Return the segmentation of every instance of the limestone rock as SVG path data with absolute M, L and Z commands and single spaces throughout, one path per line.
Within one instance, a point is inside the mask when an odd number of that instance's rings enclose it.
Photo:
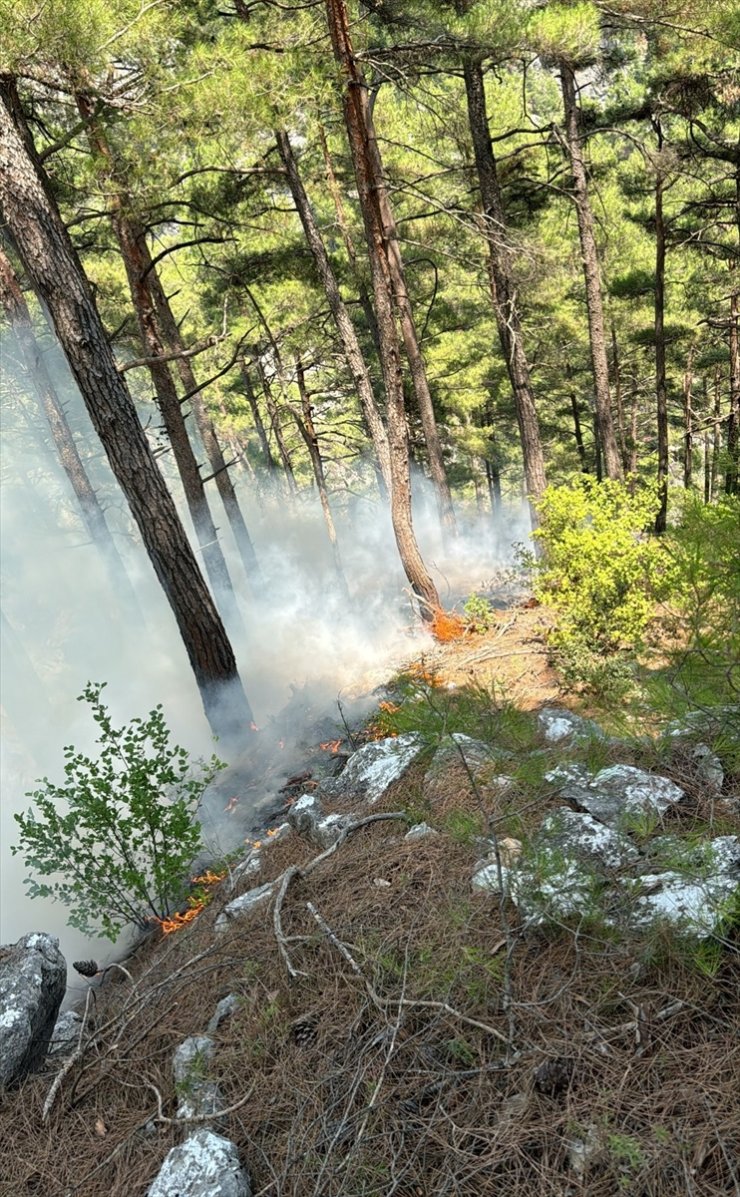
M 630 816 L 649 815 L 660 816 L 671 806 L 684 799 L 684 791 L 669 779 L 649 773 L 629 765 L 618 764 L 602 770 L 594 777 L 587 788 L 566 786 L 562 791 L 564 796 L 570 798 L 601 822 L 611 827 L 620 827 Z
M 363 800 L 370 804 L 378 803 L 393 784 L 401 778 L 424 750 L 424 742 L 421 736 L 414 732 L 369 743 L 351 755 L 344 769 L 338 778 L 321 782 L 321 792 L 337 800 L 349 802 Z
M 188 1037 L 175 1049 L 172 1066 L 176 1093 L 178 1097 L 177 1117 L 185 1119 L 214 1114 L 221 1106 L 218 1084 L 208 1078 L 208 1072 L 215 1049 L 214 1041 L 207 1035 Z
M 0 948 L 0 1089 L 22 1078 L 44 1061 L 66 987 L 66 962 L 60 951 L 58 937 L 44 933 L 32 933 L 23 937 L 15 944 Z
M 553 707 L 543 707 L 538 713 L 538 722 L 546 740 L 550 743 L 559 743 L 568 739 L 586 739 L 594 737 L 604 738 L 604 733 L 593 721 L 585 719 L 581 716 L 565 708 Z
M 220 1025 L 226 1018 L 231 1016 L 240 1006 L 240 998 L 234 994 L 230 994 L 219 1001 L 207 1027 L 207 1032 L 209 1035 L 216 1031 Z
M 148 1197 L 251 1197 L 251 1186 L 248 1178 L 240 1163 L 236 1147 L 231 1141 L 207 1129 L 200 1129 L 189 1136 L 182 1144 L 171 1149 L 166 1158 L 158 1175 L 148 1191 Z
M 638 850 L 625 835 L 601 823 L 590 815 L 564 809 L 554 812 L 545 818 L 535 841 L 541 849 L 550 854 L 560 852 L 566 857 L 595 862 L 609 869 L 621 868 L 639 858 Z
M 292 828 L 309 839 L 322 849 L 328 847 L 337 840 L 349 817 L 337 814 L 324 815 L 318 796 L 312 792 L 299 797 L 291 808 L 287 818 Z
M 216 920 L 215 925 L 215 931 L 223 931 L 233 919 L 245 917 L 261 904 L 269 900 L 273 890 L 273 883 L 268 883 L 250 890 L 236 898 L 226 906 Z
M 435 836 L 439 834 L 436 830 L 425 822 L 422 822 L 412 827 L 404 836 L 404 840 L 408 842 L 415 842 L 431 836 Z
M 691 750 L 691 757 L 698 776 L 713 792 L 720 793 L 724 782 L 724 772 L 722 764 L 718 756 L 713 752 L 709 746 L 703 743 L 699 743 Z
M 54 1027 L 48 1050 L 49 1055 L 71 1054 L 77 1047 L 82 1021 L 82 1017 L 78 1011 L 69 1009 L 59 1016 Z

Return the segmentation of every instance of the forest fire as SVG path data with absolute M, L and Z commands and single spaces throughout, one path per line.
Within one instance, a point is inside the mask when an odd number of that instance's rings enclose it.
M 440 608 L 435 611 L 431 624 L 431 632 L 435 639 L 441 643 L 447 643 L 462 638 L 467 630 L 467 625 L 464 619 L 454 613 L 444 611 Z
M 328 741 L 319 744 L 319 748 L 323 751 L 335 754 L 339 753 L 341 747 L 342 741 L 341 739 L 337 739 Z
M 164 935 L 169 935 L 191 924 L 210 902 L 212 895 L 207 888 L 218 884 L 226 875 L 226 871 L 218 873 L 208 869 L 203 873 L 191 878 L 191 883 L 199 887 L 197 891 L 187 898 L 188 909 L 183 912 L 178 912 L 165 918 L 159 918 L 155 920 L 161 928 Z

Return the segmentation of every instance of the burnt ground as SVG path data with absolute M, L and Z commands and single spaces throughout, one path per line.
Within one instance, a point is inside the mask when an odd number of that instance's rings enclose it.
M 128 976 L 114 969 L 92 984 L 82 1054 L 66 1074 L 46 1123 L 41 1114 L 56 1072 L 49 1068 L 6 1096 L 0 1112 L 0 1194 L 4 1197 L 143 1197 L 170 1147 L 183 1139 L 171 1071 L 172 1051 L 187 1035 L 202 1034 L 218 999 L 234 993 L 240 1006 L 215 1032 L 214 1070 L 225 1111 L 218 1128 L 236 1143 L 257 1197 L 470 1197 L 488 1194 L 510 1197 L 715 1197 L 740 1194 L 740 954 L 736 926 L 711 950 L 662 935 L 638 939 L 584 923 L 522 932 L 515 910 L 495 897 L 472 892 L 469 880 L 477 857 L 478 798 L 452 783 L 433 812 L 423 810 L 422 770 L 417 768 L 395 787 L 375 811 L 429 816 L 442 834 L 412 844 L 405 841 L 406 819 L 389 819 L 358 828 L 324 864 L 292 876 L 281 905 L 283 948 L 297 976 L 290 976 L 276 937 L 273 909 L 265 904 L 218 936 L 212 924 L 233 893 L 228 875 L 213 891 L 212 901 L 192 924 L 172 935 L 152 932 L 126 964 Z M 544 653 L 542 612 L 535 608 L 500 613 L 489 632 L 434 649 L 416 668 L 433 672 L 439 689 L 487 688 L 511 701 L 540 705 L 558 696 Z M 272 845 L 248 888 L 307 865 L 319 850 L 294 836 Z M 289 778 L 277 767 L 273 815 L 323 769 L 333 769 L 331 750 L 317 750 L 297 772 L 311 772 L 279 795 Z M 715 806 L 694 775 L 685 774 L 689 800 L 672 830 L 690 832 Z

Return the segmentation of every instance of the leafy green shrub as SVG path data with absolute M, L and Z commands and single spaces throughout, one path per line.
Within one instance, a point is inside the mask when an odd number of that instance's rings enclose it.
M 143 927 L 172 913 L 182 902 L 188 890 L 188 868 L 201 847 L 200 827 L 192 820 L 204 790 L 224 764 L 214 756 L 209 762 L 197 762 L 198 771 L 193 773 L 187 750 L 172 745 L 160 704 L 145 719 L 135 718 L 124 728 L 115 728 L 101 699 L 103 684 L 89 682 L 79 700 L 87 702 L 99 731 L 100 754 L 96 760 L 65 746 L 65 783 L 58 787 L 45 777 L 31 794 L 37 808 L 14 816 L 21 830 L 19 845 L 12 848 L 13 853 L 23 852 L 28 869 L 42 877 L 60 877 L 42 884 L 32 877 L 26 882 L 31 896 L 55 897 L 71 907 L 69 924 L 91 934 L 102 932 L 114 941 L 128 922 Z
M 463 609 L 468 625 L 476 631 L 485 632 L 489 630 L 494 622 L 494 610 L 489 601 L 480 595 L 473 593 L 467 599 L 463 605 Z
M 677 691 L 683 694 L 689 706 L 739 701 L 740 695 L 740 562 L 738 548 L 740 541 L 740 500 L 736 497 L 725 497 L 710 505 L 704 505 L 696 494 L 685 497 L 680 521 L 664 538 L 663 548 L 671 571 L 672 587 L 666 605 L 666 626 L 677 635 L 677 647 L 668 651 L 669 667 L 663 677 Z
M 539 503 L 540 525 L 535 534 L 544 552 L 535 563 L 535 594 L 558 612 L 558 625 L 549 638 L 567 681 L 583 683 L 587 688 L 614 698 L 620 697 L 632 684 L 630 658 L 641 645 L 658 596 L 667 585 L 660 544 L 643 531 L 654 519 L 657 500 L 654 491 L 641 491 L 632 496 L 625 484 L 580 476 L 566 484 L 548 488 Z

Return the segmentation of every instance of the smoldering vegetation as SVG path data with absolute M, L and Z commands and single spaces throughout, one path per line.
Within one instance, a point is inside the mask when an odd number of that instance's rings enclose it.
M 16 831 L 13 814 L 29 805 L 26 795 L 37 778 L 60 779 L 64 744 L 94 752 L 95 729 L 85 707 L 75 700 L 88 680 L 106 682 L 105 699 L 115 722 L 123 723 L 161 703 L 174 737 L 195 756 L 210 755 L 215 745 L 177 628 L 62 355 L 50 336 L 42 343 L 44 363 L 63 406 L 84 467 L 102 505 L 116 552 L 132 587 L 124 595 L 99 545 L 91 542 L 68 478 L 63 471 L 34 386 L 9 331 L 2 335 L 2 642 L 2 888 L 0 941 L 7 942 L 40 927 L 60 935 L 66 956 L 91 950 L 88 940 L 65 926 L 65 910 L 25 896 L 23 860 L 10 854 Z M 306 485 L 296 496 L 235 466 L 234 478 L 261 569 L 260 585 L 246 577 L 214 484 L 208 490 L 233 583 L 233 605 L 218 596 L 257 726 L 267 730 L 287 710 L 272 738 L 264 737 L 263 759 L 280 740 L 281 767 L 271 769 L 271 785 L 294 769 L 309 725 L 338 717 L 338 700 L 356 713 L 393 668 L 424 642 L 395 546 L 388 510 L 378 500 L 369 463 L 347 467 L 328 482 L 349 598 L 337 582 L 317 492 Z M 489 516 L 460 514 L 461 534 L 453 544 L 442 542 L 433 499 L 422 479 L 414 480 L 417 537 L 447 606 L 488 583 L 528 531 L 525 511 L 515 508 L 496 526 Z M 189 518 L 151 394 L 140 387 L 137 397 L 141 418 L 189 531 Z

